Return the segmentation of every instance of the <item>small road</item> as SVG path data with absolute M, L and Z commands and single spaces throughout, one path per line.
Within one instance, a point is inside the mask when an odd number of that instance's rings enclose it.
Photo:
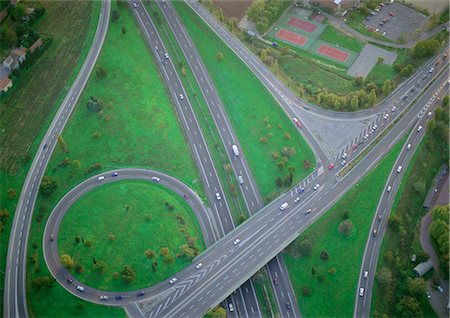
M 101 10 L 96 33 L 87 57 L 69 91 L 59 108 L 44 137 L 39 147 L 28 172 L 18 201 L 12 224 L 6 262 L 3 307 L 3 317 L 13 318 L 18 317 L 28 317 L 26 294 L 26 281 L 27 247 L 30 226 L 40 183 L 58 138 L 69 118 L 87 82 L 96 62 L 103 44 L 109 24 L 110 6 L 110 0 L 102 0 Z
M 409 163 L 413 156 L 415 147 L 416 149 L 425 134 L 427 120 L 429 119 L 428 112 L 432 110 L 436 105 L 436 100 L 438 96 L 448 94 L 447 73 L 443 71 L 440 76 L 432 83 L 430 88 L 417 102 L 418 105 L 425 105 L 413 121 L 414 127 L 407 141 L 397 159 L 390 173 L 373 219 L 371 230 L 368 236 L 361 267 L 355 298 L 354 318 L 370 317 L 370 312 L 374 280 L 380 251 L 390 212 L 402 179 Z M 402 166 L 401 171 L 398 171 L 399 166 Z M 418 126 L 424 127 L 419 131 Z M 387 187 L 392 187 L 389 191 Z M 366 276 L 363 272 L 367 272 Z M 410 149 L 407 148 L 410 144 Z
M 138 291 L 126 292 L 107 292 L 92 288 L 76 280 L 61 264 L 58 249 L 58 238 L 60 225 L 65 215 L 72 205 L 83 195 L 104 184 L 126 180 L 144 180 L 150 183 L 157 183 L 173 191 L 187 202 L 194 212 L 200 225 L 204 238 L 214 238 L 212 219 L 208 210 L 197 193 L 180 181 L 168 175 L 157 171 L 145 169 L 118 169 L 120 170 L 107 171 L 87 179 L 72 189 L 60 200 L 51 213 L 45 226 L 42 245 L 44 258 L 49 270 L 58 283 L 70 293 L 85 300 L 95 303 L 111 306 L 123 306 L 131 302 L 135 302 L 143 296 L 138 296 Z M 162 292 L 169 284 L 167 279 L 162 286 L 163 288 L 158 292 Z M 82 293 L 76 289 L 77 286 L 83 286 L 86 290 Z M 106 295 L 110 298 L 105 301 L 98 298 L 102 295 Z M 114 298 L 118 295 L 122 295 L 125 297 L 120 300 Z M 101 176 L 106 177 L 101 182 L 97 179 Z M 144 289 L 138 290 L 148 293 L 150 289 Z M 195 263 L 190 266 L 195 272 Z M 204 243 L 211 245 L 213 240 Z M 115 171 L 118 175 L 114 176 Z M 73 280 L 70 284 L 69 279 Z M 155 293 L 154 288 L 151 292 Z M 155 176 L 160 179 L 154 179 Z

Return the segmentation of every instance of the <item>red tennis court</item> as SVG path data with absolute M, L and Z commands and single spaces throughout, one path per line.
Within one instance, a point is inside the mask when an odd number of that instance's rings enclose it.
M 348 58 L 350 55 L 349 53 L 342 51 L 333 47 L 327 45 L 321 44 L 317 50 L 315 51 L 319 54 L 324 55 L 337 60 L 341 62 L 345 62 Z
M 302 36 L 295 33 L 287 30 L 285 29 L 281 29 L 277 34 L 276 36 L 279 38 L 296 44 L 302 46 L 306 43 L 307 39 L 307 37 Z
M 311 23 L 299 19 L 295 17 L 291 17 L 287 24 L 295 27 L 310 33 L 314 32 L 317 27 L 317 26 Z

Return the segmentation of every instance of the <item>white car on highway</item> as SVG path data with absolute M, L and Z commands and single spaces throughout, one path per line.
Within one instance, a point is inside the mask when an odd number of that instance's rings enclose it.
M 106 178 L 103 176 L 99 176 L 98 179 L 98 181 L 102 181 Z
M 420 125 L 417 130 L 417 132 L 419 132 L 424 128 Z
M 202 263 L 198 263 L 195 267 L 197 268 L 195 269 L 199 269 L 204 266 L 203 265 Z
M 175 277 L 174 277 L 170 279 L 169 282 L 171 284 L 173 284 L 177 282 L 177 278 Z
M 184 99 L 184 95 L 181 93 L 180 92 L 179 96 L 182 101 Z
M 364 296 L 364 288 L 361 287 L 359 290 L 359 296 L 362 297 Z
M 232 243 L 235 245 L 237 245 L 241 242 L 239 238 L 237 239 Z
M 152 181 L 157 182 L 161 181 L 160 180 L 160 178 L 155 176 L 153 176 L 152 179 Z
M 221 197 L 219 193 L 217 192 L 215 193 L 216 197 L 217 200 L 221 200 Z

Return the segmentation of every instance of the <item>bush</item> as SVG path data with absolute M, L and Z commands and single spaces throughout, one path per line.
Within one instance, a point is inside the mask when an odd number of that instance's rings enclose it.
M 354 225 L 353 224 L 350 219 L 345 219 L 347 220 L 342 221 L 339 226 L 339 232 L 345 236 L 346 237 L 348 237 L 351 233 L 353 230 Z
M 329 255 L 326 251 L 322 251 L 320 254 L 320 258 L 325 261 L 329 259 Z

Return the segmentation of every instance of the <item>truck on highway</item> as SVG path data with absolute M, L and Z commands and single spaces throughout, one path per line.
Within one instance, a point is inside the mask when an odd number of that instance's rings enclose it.
M 239 151 L 237 146 L 236 145 L 232 145 L 232 149 L 235 156 L 238 157 L 239 155 Z

